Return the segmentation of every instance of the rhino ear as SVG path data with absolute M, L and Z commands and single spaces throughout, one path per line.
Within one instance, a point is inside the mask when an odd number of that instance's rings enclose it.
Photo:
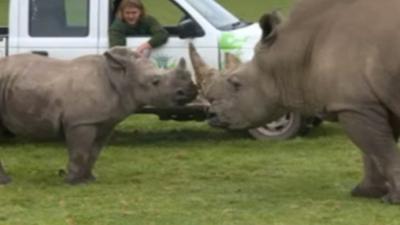
M 127 67 L 129 60 L 129 51 L 127 48 L 123 47 L 113 47 L 113 48 L 106 52 L 104 54 L 110 67 L 116 69 L 124 69 Z
M 240 59 L 235 55 L 231 53 L 227 53 L 229 52 L 225 53 L 225 69 L 228 70 L 232 70 L 237 68 L 241 63 Z
M 118 92 L 122 94 L 128 91 L 128 86 L 127 78 L 126 74 L 132 69 L 132 62 L 128 61 L 131 59 L 129 50 L 126 48 L 119 47 L 115 47 L 110 50 L 104 53 L 106 64 L 107 72 L 107 77 L 110 83 L 114 89 Z
M 276 39 L 277 35 L 277 30 L 278 26 L 282 21 L 282 17 L 278 11 L 274 11 L 271 13 L 265 14 L 260 18 L 259 23 L 263 33 L 262 34 L 261 41 L 263 42 L 272 41 Z

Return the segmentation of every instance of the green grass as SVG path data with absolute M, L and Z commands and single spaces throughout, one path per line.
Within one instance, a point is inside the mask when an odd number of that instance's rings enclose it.
M 67 186 L 57 174 L 58 169 L 64 168 L 67 158 L 64 147 L 61 143 L 45 142 L 35 142 L 24 139 L 4 141 L 0 148 L 0 155 L 14 180 L 13 184 L 0 188 L 0 225 L 109 224 L 168 224 L 219 225 L 223 224 L 254 225 L 261 224 L 304 225 L 338 224 L 349 225 L 391 225 L 398 224 L 398 207 L 384 205 L 378 200 L 351 198 L 348 192 L 360 178 L 361 163 L 358 151 L 343 135 L 342 130 L 335 125 L 327 123 L 313 130 L 309 136 L 287 141 L 255 141 L 242 134 L 209 128 L 205 123 L 161 121 L 152 116 L 135 115 L 129 118 L 119 126 L 99 159 L 95 171 L 98 181 L 87 185 Z
M 7 26 L 8 24 L 8 6 L 9 0 L 0 0 L 0 27 L 3 26 Z
M 274 10 L 279 10 L 285 13 L 289 10 L 294 0 L 245 0 L 247 1 L 239 0 L 217 0 L 219 2 L 236 15 L 241 18 L 251 21 L 258 21 L 261 15 L 267 12 Z
M 398 207 L 385 205 L 374 199 L 358 199 L 349 196 L 349 191 L 361 178 L 361 164 L 359 152 L 348 140 L 337 125 L 327 123 L 313 130 L 308 136 L 286 141 L 255 141 L 242 134 L 213 129 L 201 122 L 185 122 L 159 121 L 156 117 L 139 115 L 131 117 L 118 126 L 109 143 L 100 156 L 95 171 L 99 180 L 88 185 L 70 186 L 63 183 L 56 171 L 65 167 L 67 157 L 63 143 L 31 141 L 27 139 L 1 140 L 0 157 L 14 180 L 12 184 L 0 188 L 0 225 L 132 225 L 270 225 L 399 225 Z M 249 20 L 256 20 L 264 11 L 274 8 L 288 9 L 291 1 L 277 0 L 273 1 L 248 0 L 246 8 L 240 0 L 223 0 L 224 4 L 239 16 Z M 6 24 L 6 1 L 0 0 L 0 24 Z M 161 0 L 144 0 L 151 5 Z

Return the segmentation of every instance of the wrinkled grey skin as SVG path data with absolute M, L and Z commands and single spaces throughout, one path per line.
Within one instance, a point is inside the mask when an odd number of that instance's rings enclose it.
M 362 151 L 364 167 L 364 178 L 352 191 L 353 196 L 373 197 L 381 197 L 389 203 L 400 203 L 400 156 L 396 143 L 399 137 L 400 125 L 400 43 L 400 1 L 396 0 L 377 1 L 373 0 L 305 0 L 296 5 L 287 21 L 281 22 L 275 13 L 264 15 L 260 20 L 260 25 L 263 30 L 263 35 L 255 49 L 255 55 L 251 61 L 229 70 L 220 76 L 214 77 L 215 70 L 207 68 L 192 48 L 192 59 L 205 96 L 211 103 L 211 111 L 215 114 L 211 121 L 212 125 L 233 129 L 241 129 L 254 127 L 270 122 L 283 113 L 293 111 L 308 113 L 324 112 L 332 118 L 338 120 L 350 138 Z
M 115 125 L 134 112 L 146 105 L 150 105 L 161 108 L 182 105 L 189 102 L 195 98 L 197 94 L 196 89 L 187 70 L 185 61 L 181 60 L 178 67 L 173 70 L 161 70 L 154 67 L 148 59 L 141 58 L 134 52 L 122 47 L 116 47 L 101 55 L 91 55 L 82 57 L 69 61 L 58 60 L 30 54 L 24 54 L 12 56 L 0 60 L 0 110 L 1 126 L 15 134 L 39 138 L 49 138 L 60 137 L 65 140 L 68 150 L 69 158 L 66 181 L 73 184 L 93 180 L 92 169 L 101 150 Z M 0 163 L 0 183 L 6 183 L 10 181 Z

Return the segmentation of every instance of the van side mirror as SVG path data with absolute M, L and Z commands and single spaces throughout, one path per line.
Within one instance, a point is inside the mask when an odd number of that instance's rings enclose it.
M 203 34 L 205 34 L 203 30 L 196 22 L 189 18 L 190 19 L 186 19 L 180 22 L 178 26 L 179 36 L 182 39 L 200 37 L 205 35 Z

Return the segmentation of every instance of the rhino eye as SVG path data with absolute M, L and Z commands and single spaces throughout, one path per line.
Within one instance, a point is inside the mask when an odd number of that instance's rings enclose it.
M 208 98 L 207 100 L 208 100 L 210 104 L 211 102 L 211 104 L 216 100 L 213 98 Z
M 152 78 L 151 82 L 153 86 L 158 86 L 160 84 L 161 80 L 157 75 L 156 77 Z
M 228 82 L 234 87 L 235 91 L 239 91 L 241 89 L 242 85 L 238 79 L 237 77 L 232 77 L 228 79 Z
M 185 93 L 182 89 L 178 89 L 176 93 L 178 96 L 184 96 L 185 94 Z

